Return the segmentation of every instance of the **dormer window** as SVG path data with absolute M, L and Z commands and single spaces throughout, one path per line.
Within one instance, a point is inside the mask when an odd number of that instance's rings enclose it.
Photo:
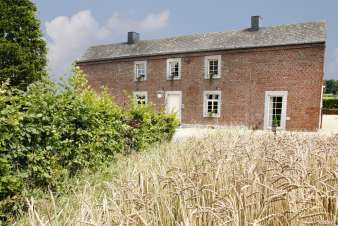
M 167 79 L 170 80 L 176 80 L 181 79 L 181 60 L 180 58 L 176 58 L 174 59 L 168 59 L 167 62 Z
M 221 76 L 221 56 L 219 55 L 215 56 L 209 56 L 205 57 L 205 79 L 211 79 L 220 78 Z
M 135 64 L 135 81 L 145 81 L 147 76 L 146 71 L 147 73 L 147 62 L 145 61 L 136 61 Z

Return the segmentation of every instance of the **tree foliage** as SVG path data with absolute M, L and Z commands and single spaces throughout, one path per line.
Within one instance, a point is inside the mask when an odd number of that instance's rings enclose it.
M 0 82 L 10 80 L 10 85 L 15 86 L 21 89 L 26 89 L 27 86 L 35 81 L 42 79 L 46 74 L 46 44 L 42 37 L 42 34 L 40 30 L 40 24 L 36 16 L 37 9 L 33 3 L 29 0 L 0 0 Z
M 338 94 L 338 80 L 326 80 L 325 83 L 325 93 L 330 94 L 334 94 L 334 95 Z

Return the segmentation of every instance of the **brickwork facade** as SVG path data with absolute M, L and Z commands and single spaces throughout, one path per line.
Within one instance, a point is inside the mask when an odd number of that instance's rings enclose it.
M 103 86 L 107 86 L 117 102 L 122 105 L 126 105 L 128 101 L 126 94 L 131 94 L 135 91 L 148 91 L 148 101 L 156 105 L 159 109 L 165 106 L 165 98 L 157 98 L 158 91 L 182 91 L 182 124 L 201 124 L 242 125 L 260 129 L 264 129 L 264 115 L 265 91 L 288 91 L 286 118 L 286 130 L 306 130 L 313 131 L 319 128 L 321 95 L 323 82 L 323 68 L 325 47 L 323 43 L 314 44 L 230 50 L 226 50 L 214 52 L 202 52 L 119 59 L 82 63 L 78 64 L 87 75 L 90 84 L 95 90 Z M 220 117 L 216 118 L 203 116 L 203 93 L 206 89 L 212 91 L 217 90 L 221 91 L 221 108 Z M 204 75 L 205 71 L 204 66 L 205 56 L 221 55 L 221 79 L 205 79 Z M 167 58 L 181 58 L 181 80 L 167 80 Z M 147 81 L 134 81 L 134 61 L 147 61 Z

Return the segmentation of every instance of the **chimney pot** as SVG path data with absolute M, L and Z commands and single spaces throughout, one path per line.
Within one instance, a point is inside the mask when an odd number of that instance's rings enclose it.
M 128 38 L 127 43 L 129 44 L 133 44 L 137 43 L 140 39 L 140 34 L 136 32 L 128 32 Z
M 258 31 L 259 29 L 260 23 L 259 25 L 260 20 L 260 16 L 251 16 L 251 26 L 250 30 L 253 31 Z

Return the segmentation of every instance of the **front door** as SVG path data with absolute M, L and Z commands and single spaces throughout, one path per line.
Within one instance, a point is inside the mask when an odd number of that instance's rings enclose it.
M 286 125 L 286 114 L 287 100 L 287 96 L 288 92 L 286 91 L 266 91 L 265 94 L 265 103 L 264 124 L 264 128 L 267 129 L 271 129 L 273 125 L 278 129 L 285 129 Z
M 177 119 L 181 122 L 181 109 L 182 99 L 182 95 L 181 91 L 168 91 L 167 93 L 166 91 L 165 102 L 166 102 L 165 105 L 166 113 L 172 113 L 176 114 Z

